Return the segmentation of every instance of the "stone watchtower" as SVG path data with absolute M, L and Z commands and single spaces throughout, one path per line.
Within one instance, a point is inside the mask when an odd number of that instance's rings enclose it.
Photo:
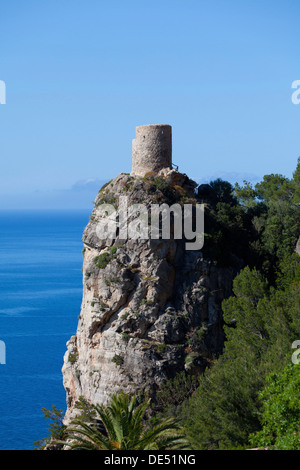
M 157 125 L 145 125 L 136 127 L 136 137 L 132 142 L 132 170 L 131 174 L 137 176 L 143 176 L 149 172 L 153 172 L 157 173 L 161 170 L 167 168 L 172 168 L 172 127 L 169 125 L 159 124 Z

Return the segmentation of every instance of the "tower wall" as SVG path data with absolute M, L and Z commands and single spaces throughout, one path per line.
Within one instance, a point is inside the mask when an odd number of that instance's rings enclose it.
M 149 172 L 158 172 L 165 168 L 172 168 L 172 127 L 169 125 L 160 124 L 158 125 L 148 125 L 136 127 L 136 137 L 132 142 L 132 175 L 143 176 Z

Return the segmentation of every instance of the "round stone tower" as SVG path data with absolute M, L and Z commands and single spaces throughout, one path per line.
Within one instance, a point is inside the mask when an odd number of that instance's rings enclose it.
M 136 137 L 132 142 L 132 170 L 131 174 L 137 176 L 143 176 L 150 171 L 156 173 L 165 168 L 172 168 L 172 127 L 169 125 L 159 124 L 157 125 L 145 125 L 136 127 Z

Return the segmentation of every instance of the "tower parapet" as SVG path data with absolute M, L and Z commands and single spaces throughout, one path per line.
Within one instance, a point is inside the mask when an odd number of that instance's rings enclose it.
M 136 127 L 136 137 L 132 142 L 132 170 L 131 174 L 137 176 L 143 176 L 149 172 L 153 172 L 157 173 L 161 170 L 167 168 L 172 168 L 172 129 L 171 125 L 159 124 L 157 125 L 145 125 Z

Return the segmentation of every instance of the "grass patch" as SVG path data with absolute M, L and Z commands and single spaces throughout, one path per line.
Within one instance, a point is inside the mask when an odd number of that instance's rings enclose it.
M 117 366 L 121 366 L 124 362 L 124 360 L 122 356 L 121 355 L 117 355 L 117 354 L 112 358 L 112 362 L 116 364 Z
M 77 361 L 78 357 L 78 353 L 70 353 L 68 357 L 68 361 L 70 364 L 74 364 Z
M 112 258 L 111 254 L 106 252 L 94 258 L 94 262 L 98 268 L 103 269 L 105 269 L 107 265 L 108 265 Z
M 117 246 L 113 246 L 110 250 L 110 254 L 113 255 L 117 252 L 118 247 Z
M 162 343 L 158 344 L 156 346 L 156 352 L 159 354 L 164 353 L 166 349 L 166 344 Z

